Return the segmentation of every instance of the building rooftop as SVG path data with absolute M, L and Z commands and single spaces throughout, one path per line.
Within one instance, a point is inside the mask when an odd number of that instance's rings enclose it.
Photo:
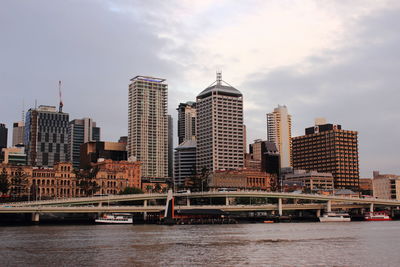
M 222 76 L 220 72 L 217 72 L 217 80 L 212 84 L 201 92 L 197 97 L 198 98 L 203 98 L 208 96 L 212 94 L 212 92 L 216 92 L 220 94 L 235 96 L 242 96 L 242 93 L 238 90 L 222 80 Z M 225 85 L 221 84 L 225 82 Z
M 177 150 L 189 148 L 196 148 L 197 144 L 196 140 L 187 140 L 183 142 L 179 145 L 179 146 L 175 148 Z

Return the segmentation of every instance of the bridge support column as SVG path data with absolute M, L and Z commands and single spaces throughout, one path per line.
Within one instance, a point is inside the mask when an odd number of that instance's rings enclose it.
M 319 217 L 321 216 L 321 210 L 318 209 L 316 213 L 316 216 Z
M 331 212 L 332 211 L 331 204 L 331 200 L 328 200 L 327 202 L 327 206 L 326 210 L 327 212 Z
M 190 204 L 190 200 L 191 199 L 187 198 L 186 205 L 189 207 L 191 203 Z
M 228 206 L 229 204 L 229 199 L 226 195 L 225 200 L 225 205 Z
M 280 198 L 278 198 L 278 210 L 279 216 L 282 216 L 283 214 L 282 203 L 282 199 Z
M 370 206 L 370 212 L 373 212 L 374 210 L 374 203 L 371 203 Z
M 102 207 L 102 204 L 104 203 L 100 202 L 98 203 L 98 207 Z
M 39 213 L 35 212 L 36 213 L 32 213 L 32 222 L 37 223 L 39 223 L 40 217 Z
M 147 212 L 143 212 L 143 220 L 146 221 L 147 221 Z M 144 200 L 143 202 L 143 206 L 146 207 L 147 207 L 148 202 L 146 201 L 148 200 Z

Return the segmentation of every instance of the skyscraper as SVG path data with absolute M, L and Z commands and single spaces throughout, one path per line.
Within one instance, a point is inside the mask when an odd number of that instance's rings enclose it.
M 7 129 L 5 124 L 1 123 L 0 124 L 0 154 L 2 149 L 3 148 L 7 148 L 8 131 L 8 129 Z
M 168 175 L 168 129 L 167 106 L 167 84 L 164 79 L 145 76 L 137 76 L 132 78 L 129 87 L 129 103 L 128 126 L 128 157 L 135 156 L 137 160 L 142 162 L 142 178 L 146 179 L 157 178 L 166 178 Z
M 18 145 L 23 145 L 24 143 L 24 122 L 22 121 L 18 122 L 15 122 L 13 125 L 13 131 L 12 146 L 14 147 Z
M 96 141 L 100 141 L 100 128 L 96 127 L 96 123 L 90 118 L 85 118 L 81 119 L 76 119 L 69 122 L 68 135 L 68 146 L 69 144 L 67 159 L 73 163 L 73 168 L 79 168 L 80 162 L 80 149 L 82 144 L 89 142 Z
M 26 118 L 24 142 L 29 164 L 33 166 L 48 167 L 52 167 L 57 162 L 64 162 L 67 160 L 68 142 L 68 131 L 69 117 L 68 113 L 57 111 L 55 106 L 48 106 L 42 105 L 34 109 L 29 109 L 26 115 Z
M 167 115 L 168 119 L 168 177 L 172 178 L 173 176 L 173 119 L 171 115 Z
M 359 190 L 359 173 L 358 150 L 358 141 L 357 137 L 358 133 L 356 131 L 342 130 L 341 125 L 325 124 L 321 124 L 306 128 L 305 135 L 292 138 L 293 146 L 293 167 L 297 169 L 312 170 L 320 172 L 328 172 L 332 173 L 334 180 L 335 188 L 343 188 Z
M 180 103 L 177 109 L 178 111 L 178 140 L 179 144 L 187 140 L 195 140 L 196 136 L 196 119 L 197 115 L 196 108 L 196 103 L 191 101 L 184 103 Z
M 243 97 L 240 91 L 234 88 L 222 80 L 222 74 L 218 72 L 216 81 L 197 96 L 197 126 L 197 169 L 207 168 L 210 172 L 223 169 L 235 169 L 244 167 L 243 105 Z
M 177 147 L 176 146 L 174 156 L 175 156 L 174 165 L 174 172 L 173 181 L 175 187 L 183 186 L 185 182 L 185 179 L 189 178 L 195 174 L 196 170 L 196 140 L 186 140 Z
M 266 115 L 267 119 L 267 137 L 268 141 L 274 142 L 277 146 L 278 150 L 280 154 L 280 168 L 287 168 L 292 166 L 292 161 L 291 128 L 291 115 L 288 114 L 287 107 L 278 105 L 273 112 Z

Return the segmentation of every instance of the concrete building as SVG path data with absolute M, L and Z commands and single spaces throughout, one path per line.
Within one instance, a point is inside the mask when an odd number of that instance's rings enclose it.
M 0 152 L 3 148 L 7 148 L 8 133 L 8 129 L 7 129 L 5 124 L 1 123 L 0 124 Z
M 69 144 L 67 156 L 68 161 L 72 162 L 74 168 L 79 168 L 80 164 L 80 148 L 84 143 L 96 141 L 100 141 L 100 128 L 96 127 L 96 123 L 90 118 L 85 118 L 81 119 L 76 119 L 69 122 L 68 135 L 68 146 Z
M 184 103 L 180 103 L 177 109 L 178 113 L 178 143 L 180 144 L 185 141 L 188 140 L 195 140 L 196 138 L 196 121 L 197 115 L 196 102 L 189 101 L 189 102 Z
M 147 179 L 160 178 L 165 179 L 168 175 L 168 128 L 167 105 L 167 84 L 164 79 L 144 76 L 135 76 L 131 81 L 129 88 L 128 141 L 128 157 L 135 156 L 142 164 L 142 178 Z
M 296 169 L 312 170 L 320 172 L 325 172 L 332 173 L 334 180 L 334 185 L 335 189 L 349 189 L 359 191 L 359 172 L 358 149 L 358 133 L 355 131 L 343 130 L 340 125 L 327 124 L 311 126 L 305 130 L 305 135 L 292 138 L 293 150 L 293 167 Z
M 364 195 L 372 196 L 373 195 L 373 191 L 372 180 L 371 178 L 360 178 L 359 181 L 359 186 L 361 194 Z
M 13 128 L 12 145 L 13 147 L 17 146 L 24 145 L 24 130 L 25 132 L 24 126 L 24 122 L 22 121 L 18 122 L 16 122 L 13 124 Z
M 172 178 L 173 176 L 174 171 L 173 162 L 174 161 L 173 154 L 173 120 L 171 115 L 167 115 L 168 119 L 168 177 Z
M 373 195 L 375 198 L 400 200 L 400 175 L 388 174 L 381 174 L 377 171 L 374 171 L 373 174 L 372 184 L 373 190 Z
M 127 145 L 128 141 L 128 137 L 126 136 L 121 136 L 118 141 L 118 143 L 123 143 Z
M 13 147 L 11 148 L 4 148 L 2 149 L 3 161 L 4 164 L 17 165 L 25 165 L 27 164 L 26 160 L 26 156 L 24 147 Z
M 80 152 L 80 169 L 88 169 L 90 168 L 101 159 L 107 159 L 115 161 L 126 161 L 127 157 L 126 144 L 122 143 L 112 142 L 103 142 L 98 141 L 94 142 L 88 142 L 81 145 Z
M 294 182 L 295 180 L 299 184 L 303 184 L 304 188 L 312 192 L 327 191 L 333 192 L 334 186 L 333 177 L 331 173 L 323 173 L 315 171 L 295 170 L 291 173 L 285 174 L 283 178 L 284 182 L 289 181 Z
M 239 169 L 244 167 L 243 105 L 243 98 L 242 93 L 225 82 L 223 82 L 221 73 L 217 73 L 217 80 L 210 86 L 201 92 L 197 97 L 197 124 L 196 126 L 197 132 L 196 136 L 197 140 L 197 169 L 207 168 L 211 172 L 223 169 Z
M 276 143 L 268 141 L 263 141 L 260 139 L 256 139 L 253 144 L 249 144 L 249 152 L 251 160 L 260 161 L 260 171 L 266 172 L 272 174 L 279 176 L 280 172 L 280 155 L 277 148 Z
M 186 140 L 177 147 L 176 146 L 174 156 L 175 156 L 174 165 L 174 173 L 173 180 L 174 186 L 179 187 L 185 185 L 185 179 L 194 175 L 196 171 L 196 147 L 197 145 L 195 140 Z
M 68 113 L 61 112 L 56 110 L 55 106 L 46 106 L 42 105 L 34 109 L 29 109 L 27 113 L 26 113 L 24 142 L 29 165 L 43 167 L 51 167 L 58 162 L 67 162 L 68 142 L 68 131 L 69 117 Z
M 267 119 L 267 137 L 268 141 L 273 142 L 277 145 L 278 150 L 280 154 L 280 168 L 287 168 L 292 167 L 292 155 L 291 132 L 291 117 L 288 113 L 287 107 L 278 105 L 273 112 L 266 115 Z

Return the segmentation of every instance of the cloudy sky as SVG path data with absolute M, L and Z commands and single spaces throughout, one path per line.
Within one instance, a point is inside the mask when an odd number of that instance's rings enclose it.
M 248 131 L 248 141 L 266 137 L 265 129 L 266 125 L 265 113 L 272 111 L 278 104 L 286 104 L 293 117 L 293 136 L 301 135 L 306 127 L 312 126 L 315 117 L 326 117 L 329 122 L 340 124 L 346 129 L 359 131 L 359 144 L 361 177 L 372 177 L 372 170 L 400 174 L 400 32 L 400 1 L 342 1 L 306 0 L 216 1 L 198 0 L 176 1 L 92 0 L 2 0 L 0 12 L 0 122 L 6 123 L 10 130 L 12 122 L 20 120 L 24 101 L 26 110 L 37 104 L 58 105 L 58 79 L 63 81 L 64 112 L 70 112 L 70 119 L 92 116 L 101 128 L 103 140 L 114 141 L 127 133 L 127 97 L 129 80 L 136 75 L 148 75 L 166 78 L 169 85 L 169 112 L 176 119 L 176 108 L 179 103 L 194 100 L 196 95 L 215 80 L 216 69 L 222 69 L 223 79 L 244 93 L 245 121 Z

